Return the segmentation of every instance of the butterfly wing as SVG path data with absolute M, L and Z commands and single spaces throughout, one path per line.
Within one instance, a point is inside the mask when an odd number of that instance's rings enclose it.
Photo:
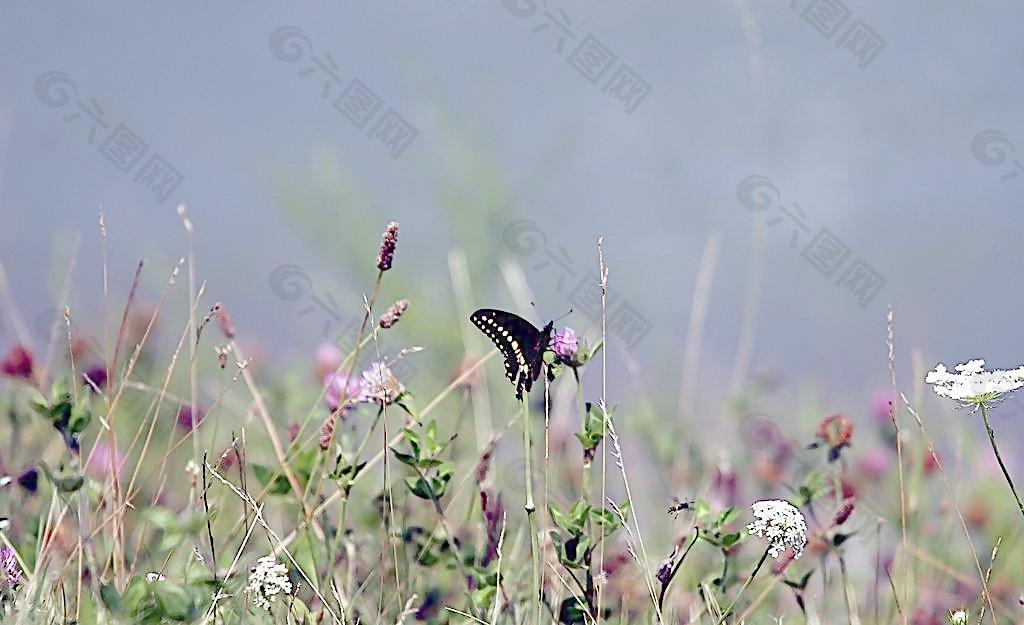
M 529 392 L 533 383 L 539 376 L 543 361 L 543 353 L 547 346 L 550 336 L 550 327 L 545 326 L 545 333 L 538 329 L 530 322 L 510 312 L 492 309 L 480 309 L 473 313 L 470 319 L 495 345 L 503 355 L 506 376 L 512 384 L 516 386 L 516 397 L 521 400 L 523 391 Z

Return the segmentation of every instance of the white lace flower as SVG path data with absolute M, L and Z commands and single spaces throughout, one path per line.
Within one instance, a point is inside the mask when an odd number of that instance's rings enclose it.
M 360 382 L 360 400 L 365 402 L 392 403 L 405 392 L 405 388 L 384 362 L 373 362 L 363 373 Z
M 258 607 L 269 611 L 277 596 L 282 593 L 287 595 L 292 593 L 292 584 L 288 577 L 288 570 L 285 565 L 277 562 L 275 556 L 269 555 L 259 559 L 254 567 L 250 571 L 246 592 L 252 594 L 254 604 Z
M 954 366 L 956 373 L 949 372 L 943 364 L 938 364 L 935 369 L 927 374 L 925 382 L 932 385 L 935 394 L 968 404 L 989 403 L 998 399 L 1001 395 L 1024 387 L 1024 366 L 1010 370 L 984 370 L 984 360 L 978 359 Z
M 969 618 L 969 613 L 965 610 L 962 609 L 960 610 L 950 612 L 949 617 L 950 623 L 953 625 L 967 625 Z
M 749 534 L 764 538 L 769 544 L 769 555 L 777 559 L 788 547 L 792 547 L 795 559 L 800 557 L 807 542 L 806 533 L 807 529 L 804 517 L 798 509 L 785 501 L 779 500 L 763 500 L 754 503 L 751 507 L 755 521 L 747 526 Z
M 148 572 L 146 576 L 147 581 L 151 582 L 164 581 L 166 580 L 165 576 L 159 573 L 155 572 Z

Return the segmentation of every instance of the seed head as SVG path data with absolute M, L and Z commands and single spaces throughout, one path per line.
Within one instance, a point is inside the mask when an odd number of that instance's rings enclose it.
M 408 300 L 402 299 L 395 302 L 380 318 L 379 324 L 382 329 L 387 329 L 393 327 L 398 321 L 408 308 L 409 304 Z
M 377 266 L 380 271 L 386 271 L 391 269 L 397 241 L 399 226 L 398 222 L 394 221 L 388 225 L 386 230 L 383 235 L 383 239 L 379 253 Z

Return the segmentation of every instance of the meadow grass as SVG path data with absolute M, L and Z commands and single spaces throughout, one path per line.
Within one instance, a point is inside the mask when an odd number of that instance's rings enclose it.
M 102 341 L 85 341 L 66 287 L 48 344 L 35 346 L 0 264 L 0 299 L 16 338 L 5 355 L 0 438 L 0 619 L 16 623 L 708 623 L 1015 623 L 1023 620 L 1021 526 L 1014 486 L 989 420 L 996 402 L 980 402 L 980 419 L 925 397 L 924 370 L 912 380 L 896 380 L 898 327 L 892 310 L 880 324 L 880 369 L 888 368 L 891 388 L 865 405 L 863 418 L 799 408 L 780 423 L 757 414 L 772 389 L 757 377 L 735 380 L 719 414 L 696 414 L 701 336 L 719 244 L 713 236 L 705 250 L 690 319 L 678 408 L 658 399 L 608 398 L 609 361 L 619 353 L 608 329 L 607 290 L 615 277 L 600 239 L 593 251 L 602 313 L 588 333 L 560 332 L 533 393 L 521 403 L 499 371 L 501 357 L 468 323 L 476 303 L 465 253 L 455 250 L 447 256 L 458 327 L 429 331 L 447 317 L 426 313 L 414 323 L 421 294 L 409 276 L 399 280 L 401 302 L 383 301 L 394 275 L 413 270 L 398 244 L 398 224 L 388 225 L 376 262 L 363 271 L 367 294 L 349 308 L 360 322 L 354 334 L 322 347 L 298 375 L 248 355 L 246 331 L 236 329 L 228 306 L 208 293 L 194 258 L 193 226 L 184 208 L 180 212 L 189 243 L 183 261 L 157 271 L 140 263 L 122 298 L 110 282 L 104 241 Z M 162 288 L 143 306 L 139 277 L 150 271 L 167 272 Z M 515 301 L 531 301 L 518 267 L 507 264 L 503 272 Z M 728 426 L 726 446 L 704 439 L 710 419 Z M 952 437 L 951 419 L 965 420 L 980 436 Z M 414 360 L 424 379 L 401 379 L 404 360 Z M 171 300 L 187 303 L 185 319 L 164 313 Z M 152 338 L 158 326 L 169 344 L 157 346 Z

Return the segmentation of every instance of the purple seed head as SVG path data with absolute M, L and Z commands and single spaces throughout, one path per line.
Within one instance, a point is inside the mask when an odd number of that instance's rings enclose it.
M 382 329 L 387 329 L 393 327 L 398 321 L 408 308 L 409 304 L 408 300 L 404 299 L 396 301 L 381 317 L 379 323 L 379 324 Z
M 382 242 L 378 257 L 378 269 L 383 272 L 391 269 L 397 241 L 399 226 L 398 222 L 393 221 L 388 226 L 384 233 Z

